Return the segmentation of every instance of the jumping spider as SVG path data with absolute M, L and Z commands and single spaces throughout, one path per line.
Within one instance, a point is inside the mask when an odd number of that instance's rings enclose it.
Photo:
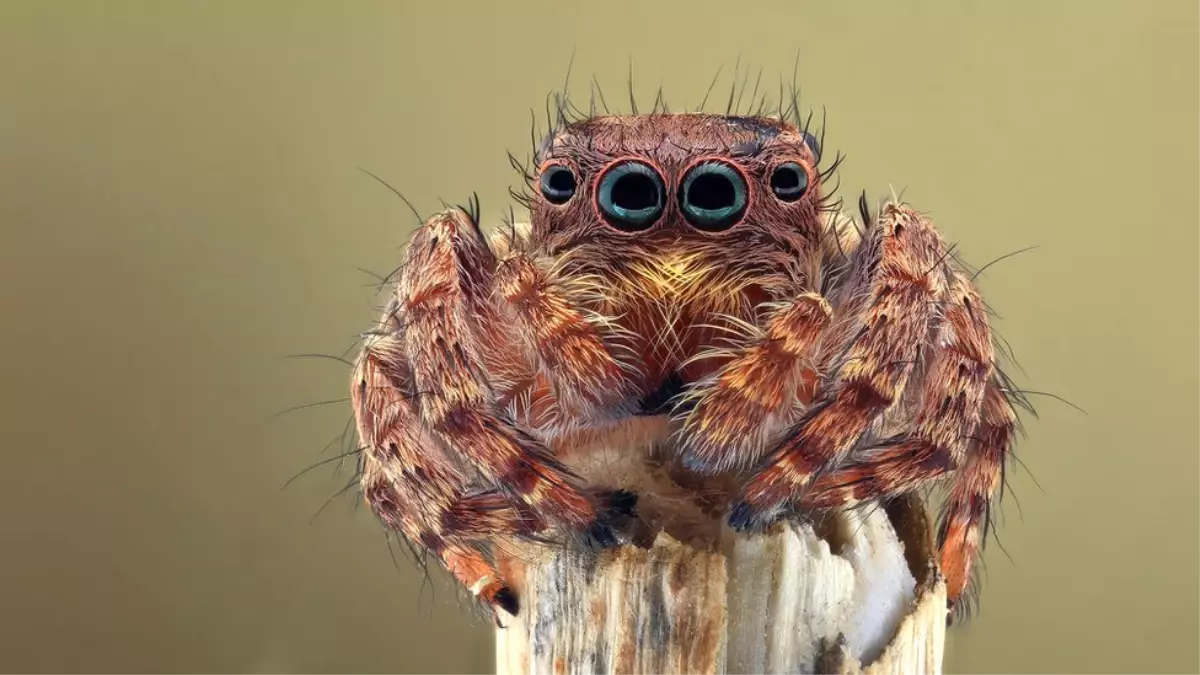
M 816 165 L 820 151 L 812 135 L 778 118 L 698 114 L 593 117 L 559 127 L 537 149 L 527 230 L 501 229 L 487 237 L 469 209 L 450 209 L 434 215 L 415 233 L 379 328 L 359 355 L 352 380 L 365 498 L 385 524 L 437 558 L 462 585 L 490 607 L 516 613 L 519 601 L 491 560 L 488 540 L 497 535 L 580 541 L 605 548 L 619 542 L 612 522 L 635 508 L 630 494 L 585 486 L 557 456 L 573 434 L 606 427 L 636 414 L 668 414 L 678 461 L 690 471 L 737 481 L 725 512 L 734 530 L 759 530 L 781 519 L 898 496 L 949 477 L 949 493 L 937 535 L 951 605 L 963 597 L 1017 423 L 994 351 L 985 307 L 967 274 L 925 216 L 894 200 L 872 217 L 863 209 L 863 232 L 849 219 L 831 214 Z

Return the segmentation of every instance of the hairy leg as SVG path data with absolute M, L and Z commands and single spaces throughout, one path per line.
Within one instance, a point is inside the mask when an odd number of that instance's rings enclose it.
M 1003 477 L 1003 470 L 1016 432 L 1016 414 L 998 379 L 993 378 L 985 394 L 980 422 L 971 439 L 965 463 L 957 472 L 938 527 L 937 540 L 940 551 L 942 572 L 945 576 L 952 609 L 964 597 L 971 580 L 971 573 L 989 522 L 991 504 Z
M 568 534 L 584 534 L 588 540 L 605 546 L 618 543 L 605 511 L 578 486 L 575 479 L 541 442 L 517 426 L 497 401 L 497 395 L 488 377 L 485 353 L 489 347 L 480 342 L 480 335 L 501 331 L 497 325 L 479 325 L 495 316 L 493 295 L 496 261 L 471 217 L 461 210 L 449 210 L 433 216 L 414 236 L 397 292 L 405 324 L 404 347 L 418 396 L 420 417 L 428 431 L 477 472 L 483 483 L 501 491 L 517 504 L 523 504 L 549 522 L 564 526 Z
M 905 395 L 915 408 L 911 425 L 900 434 L 857 452 L 844 464 L 816 478 L 804 492 L 799 504 L 804 509 L 831 508 L 865 500 L 891 497 L 911 490 L 954 471 L 962 463 L 969 441 L 979 422 L 985 390 L 992 377 L 994 354 L 986 315 L 981 300 L 964 275 L 948 267 L 944 273 L 951 279 L 949 291 L 941 303 L 940 317 L 922 350 L 922 363 Z
M 796 422 L 815 396 L 821 339 L 830 326 L 833 312 L 829 302 L 817 292 L 799 292 L 794 300 L 764 306 L 769 312 L 762 326 L 745 326 L 749 338 L 735 350 L 715 349 L 697 356 L 696 360 L 719 356 L 725 361 L 716 372 L 695 383 L 675 408 L 679 413 L 678 437 L 683 461 L 693 470 L 708 473 L 744 470 L 756 466 L 775 441 Z M 806 287 L 826 289 L 849 267 L 850 257 L 861 243 L 861 234 L 852 221 L 839 212 L 827 212 L 818 249 L 806 260 L 799 261 Z
M 469 479 L 449 460 L 440 444 L 424 429 L 416 411 L 411 371 L 405 360 L 401 334 L 390 317 L 385 317 L 385 333 L 367 345 L 355 366 L 352 385 L 352 398 L 358 432 L 364 446 L 361 452 L 363 493 L 367 503 L 388 527 L 402 534 L 413 547 L 432 553 L 462 585 L 491 608 L 516 613 L 516 598 L 484 554 L 483 537 L 498 531 L 518 534 L 536 531 L 541 525 L 528 514 L 520 512 L 495 493 L 473 494 Z
M 819 336 L 828 326 L 831 310 L 827 302 L 818 294 L 806 293 L 776 311 L 767 321 L 764 329 L 715 373 L 694 385 L 681 407 L 685 410 L 679 432 L 681 456 L 690 468 L 707 472 L 740 470 L 758 463 L 774 438 L 797 419 L 801 404 L 811 400 L 815 376 L 812 351 Z
M 938 530 L 938 544 L 951 608 L 958 604 L 966 591 L 988 519 L 988 512 L 1012 442 L 1016 418 L 997 375 L 992 337 L 983 303 L 967 277 L 959 270 L 947 268 L 946 273 L 951 280 L 949 292 L 941 304 L 941 317 L 924 349 L 920 379 L 910 386 L 917 409 L 911 431 L 859 453 L 837 469 L 818 476 L 804 492 L 798 506 L 806 511 L 848 506 L 858 502 L 891 498 L 914 490 L 952 474 L 954 478 Z
M 848 332 L 847 346 L 835 360 L 827 381 L 821 384 L 822 397 L 769 456 L 764 466 L 748 481 L 730 512 L 730 523 L 735 529 L 760 528 L 781 517 L 816 476 L 839 465 L 883 412 L 893 404 L 905 389 L 933 319 L 935 306 L 947 289 L 943 266 L 948 251 L 928 220 L 905 206 L 893 203 L 885 206 L 869 238 L 855 251 L 853 267 L 835 302 L 833 335 Z
M 555 415 L 553 426 L 561 428 L 607 421 L 632 413 L 638 397 L 630 375 L 635 365 L 620 360 L 613 354 L 624 346 L 617 341 L 622 335 L 602 317 L 590 314 L 578 308 L 567 285 L 527 253 L 517 251 L 509 254 L 497 267 L 495 286 L 522 345 L 531 355 L 553 396 Z

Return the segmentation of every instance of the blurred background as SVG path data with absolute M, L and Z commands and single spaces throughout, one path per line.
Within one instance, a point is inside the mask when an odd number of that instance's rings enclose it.
M 1198 19 L 1196 2 L 720 2 L 171 2 L 10 0 L 0 3 L 0 267 L 4 468 L 0 472 L 0 669 L 12 671 L 487 672 L 491 667 L 491 626 L 467 612 L 437 574 L 429 584 L 407 559 L 394 565 L 380 528 L 352 491 L 323 506 L 351 476 L 324 465 L 281 490 L 282 483 L 323 457 L 322 448 L 342 431 L 349 405 L 337 402 L 274 417 L 283 408 L 345 397 L 347 370 L 335 361 L 284 359 L 302 352 L 342 353 L 373 319 L 379 299 L 362 267 L 382 274 L 396 266 L 415 219 L 400 200 L 358 170 L 365 167 L 398 187 L 425 213 L 478 191 L 486 218 L 497 222 L 517 181 L 504 152 L 528 153 L 530 116 L 562 82 L 573 51 L 576 98 L 594 75 L 612 105 L 624 108 L 631 61 L 636 99 L 648 109 L 660 84 L 674 109 L 696 107 L 720 66 L 717 101 L 725 97 L 736 60 L 772 92 L 797 61 L 804 106 L 828 111 L 826 151 L 843 151 L 842 195 L 881 197 L 893 186 L 932 217 L 976 265 L 1028 246 L 1039 247 L 990 267 L 980 283 L 1023 367 L 1022 386 L 1064 397 L 1088 415 L 1041 394 L 1005 504 L 999 544 L 989 545 L 981 614 L 951 634 L 946 668 L 952 672 L 1197 672 L 1198 561 Z

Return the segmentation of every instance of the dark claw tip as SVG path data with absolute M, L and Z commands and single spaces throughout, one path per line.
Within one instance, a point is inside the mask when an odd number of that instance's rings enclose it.
M 728 519 L 728 524 L 734 531 L 741 532 L 762 530 L 768 523 L 761 510 L 744 501 L 738 501 L 731 507 Z
M 956 611 L 957 602 L 951 599 L 947 601 L 947 607 L 946 624 L 947 628 L 953 627 L 956 625 L 957 619 Z
M 749 527 L 751 515 L 751 510 L 749 504 L 739 501 L 731 507 L 728 518 L 728 523 L 731 528 L 736 531 L 744 531 Z
M 621 489 L 613 491 L 609 496 L 608 501 L 608 508 L 612 514 L 621 516 L 630 517 L 634 515 L 636 506 L 638 502 L 638 495 L 630 491 Z
M 591 526 L 587 532 L 587 538 L 589 543 L 596 548 L 609 548 L 617 546 L 619 542 L 613 527 L 607 522 L 603 521 L 598 521 Z
M 682 463 L 685 469 L 692 472 L 700 474 L 712 474 L 717 473 L 722 469 L 714 463 L 693 454 L 688 454 L 683 456 Z
M 513 616 L 518 614 L 520 605 L 517 596 L 513 590 L 507 586 L 503 586 L 494 594 L 493 601 L 496 606 Z

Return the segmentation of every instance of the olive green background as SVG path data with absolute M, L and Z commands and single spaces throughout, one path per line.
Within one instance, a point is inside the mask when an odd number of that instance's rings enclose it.
M 340 353 L 372 321 L 379 298 L 357 266 L 383 273 L 395 266 L 415 220 L 400 201 L 357 169 L 367 167 L 405 191 L 424 213 L 478 191 L 489 220 L 508 210 L 507 187 L 517 183 L 504 151 L 528 152 L 530 115 L 562 81 L 572 52 L 577 97 L 593 73 L 623 110 L 631 60 L 638 100 L 648 109 L 660 84 L 675 107 L 695 107 L 720 65 L 719 109 L 737 57 L 774 92 L 797 56 L 805 104 L 828 109 L 827 150 L 848 154 L 841 177 L 845 197 L 903 189 L 977 265 L 1029 245 L 1040 247 L 992 266 L 980 282 L 1025 370 L 1017 381 L 1084 407 L 1087 415 L 1042 395 L 1005 504 L 1000 544 L 989 546 L 981 615 L 950 635 L 948 671 L 1198 671 L 1198 595 L 1198 22 L 1196 2 L 601 2 L 26 2 L 0 1 L 0 348 L 4 461 L 0 473 L 0 669 L 20 671 L 488 671 L 491 655 L 490 626 L 464 610 L 438 574 L 428 586 L 409 560 L 394 566 L 379 527 L 351 492 L 311 517 L 351 476 L 326 465 L 281 491 L 283 481 L 316 461 L 347 418 L 345 402 L 271 417 L 287 406 L 343 397 L 348 373 L 335 361 L 283 359 L 296 352 Z

